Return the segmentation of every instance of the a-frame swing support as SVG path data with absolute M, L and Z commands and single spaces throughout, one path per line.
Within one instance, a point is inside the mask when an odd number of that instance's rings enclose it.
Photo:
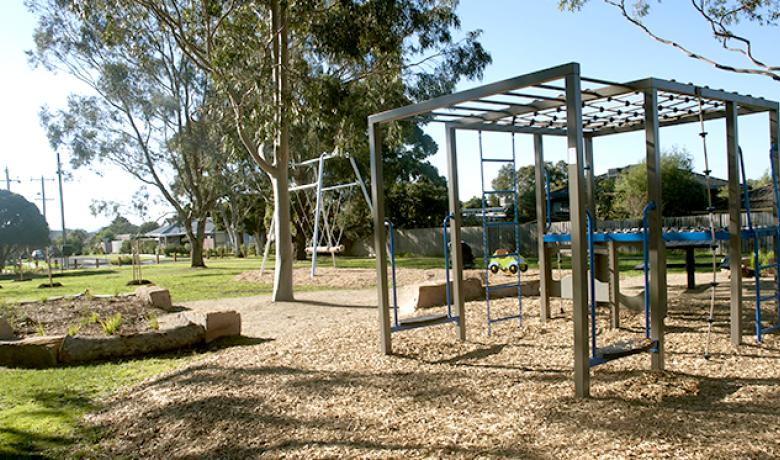
M 303 167 L 316 165 L 316 181 L 309 184 L 296 185 L 290 186 L 289 191 L 294 192 L 315 189 L 315 208 L 313 214 L 314 227 L 310 250 L 312 255 L 311 270 L 311 277 L 316 276 L 318 248 L 321 231 L 320 223 L 324 220 L 323 213 L 324 194 L 328 192 L 346 188 L 359 187 L 370 213 L 373 211 L 372 201 L 359 168 L 354 158 L 350 155 L 342 155 L 326 152 L 315 158 L 303 161 L 292 166 L 295 167 Z M 353 182 L 328 185 L 324 184 L 326 161 L 334 158 L 344 158 L 348 160 L 355 177 Z M 270 236 L 274 234 L 276 222 L 272 217 L 270 225 L 269 236 L 266 241 L 261 267 L 261 276 L 264 272 L 271 245 L 274 241 Z M 335 253 L 331 252 L 334 258 Z

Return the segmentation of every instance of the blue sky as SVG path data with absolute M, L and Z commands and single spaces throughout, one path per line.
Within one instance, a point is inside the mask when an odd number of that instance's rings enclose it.
M 688 58 L 671 48 L 654 42 L 619 16 L 618 12 L 594 0 L 581 13 L 559 12 L 556 0 L 462 0 L 459 9 L 463 30 L 483 29 L 482 43 L 493 56 L 493 62 L 484 74 L 485 83 L 572 61 L 581 63 L 583 75 L 615 81 L 627 81 L 652 76 L 737 91 L 776 100 L 780 99 L 780 84 L 763 77 L 729 74 Z M 35 199 L 40 185 L 29 180 L 33 177 L 52 176 L 56 167 L 53 153 L 38 122 L 38 111 L 44 103 L 53 108 L 63 107 L 68 93 L 86 91 L 82 84 L 64 75 L 53 75 L 41 69 L 31 70 L 23 52 L 31 48 L 35 18 L 24 10 L 21 1 L 2 1 L 0 5 L 0 57 L 3 63 L 2 79 L 5 90 L 0 107 L 0 168 L 10 167 L 12 177 L 22 179 L 22 184 L 12 184 L 12 190 L 23 194 L 29 199 Z M 122 172 L 105 166 L 100 177 L 88 170 L 74 172 L 74 180 L 65 184 L 66 220 L 69 228 L 78 227 L 94 230 L 107 223 L 107 218 L 91 216 L 88 208 L 92 199 L 128 201 L 138 184 Z M 686 2 L 666 0 L 647 21 L 661 33 L 687 44 L 696 50 L 736 62 L 710 39 L 706 26 L 690 13 Z M 604 137 L 594 141 L 596 173 L 640 160 L 643 156 L 643 136 L 639 133 Z M 748 176 L 760 176 L 768 166 L 768 123 L 765 114 L 740 119 L 740 143 L 745 153 Z M 464 133 L 458 136 L 462 199 L 478 194 L 480 189 L 476 145 L 476 134 Z M 661 146 L 684 145 L 694 156 L 694 167 L 700 171 L 704 168 L 697 126 L 686 126 L 661 130 Z M 768 62 L 780 64 L 780 51 L 773 45 L 777 42 L 778 30 L 745 25 L 742 30 L 754 38 L 758 53 Z M 725 173 L 725 122 L 714 121 L 707 124 L 714 174 L 723 177 Z M 509 135 L 485 135 L 485 150 L 493 153 L 510 152 Z M 565 158 L 565 146 L 561 140 L 549 139 L 545 143 L 546 159 L 556 161 Z M 520 164 L 531 164 L 532 154 L 529 136 L 518 136 L 516 140 Z M 49 202 L 47 217 L 52 228 L 59 228 L 59 212 L 55 202 Z M 442 145 L 443 129 L 433 124 L 426 130 Z M 444 155 L 440 152 L 431 161 L 442 171 L 446 171 Z M 53 184 L 48 183 L 47 195 L 57 197 Z M 481 82 L 462 82 L 460 89 L 476 86 Z M 155 218 L 166 211 L 161 208 L 151 214 Z

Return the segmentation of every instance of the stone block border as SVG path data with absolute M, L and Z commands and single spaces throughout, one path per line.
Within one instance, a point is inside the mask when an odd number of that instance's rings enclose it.
M 151 331 L 128 335 L 121 335 L 104 337 L 54 336 L 30 337 L 18 340 L 0 341 L 0 367 L 46 368 L 64 364 L 72 364 L 167 352 L 200 345 L 221 337 L 240 335 L 240 316 L 236 311 L 214 313 L 190 314 L 177 324 L 157 331 Z

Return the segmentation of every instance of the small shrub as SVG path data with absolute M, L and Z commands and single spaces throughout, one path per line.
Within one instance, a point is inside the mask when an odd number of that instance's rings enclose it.
M 147 321 L 148 327 L 153 330 L 159 330 L 159 323 L 158 319 L 155 315 L 150 313 L 145 316 L 145 318 Z
M 72 325 L 67 327 L 67 335 L 72 337 L 77 335 L 80 329 L 80 325 Z
M 120 249 L 120 253 L 125 254 L 131 254 L 133 251 L 132 245 L 132 241 L 130 240 L 123 240 L 121 244 Z
M 121 255 L 116 257 L 116 258 L 111 260 L 111 264 L 114 265 L 131 265 L 133 262 L 132 256 L 123 256 Z
M 121 313 L 116 313 L 116 314 L 108 318 L 104 321 L 99 321 L 100 324 L 103 331 L 106 336 L 115 335 L 120 329 L 122 324 L 122 320 Z
M 157 250 L 158 244 L 156 240 L 144 240 L 140 242 L 140 247 L 139 249 L 141 254 L 155 254 Z
M 80 324 L 83 326 L 87 326 L 91 324 L 97 324 L 99 321 L 99 317 L 97 313 L 92 311 L 89 315 L 81 319 Z
M 168 257 L 172 257 L 174 253 L 178 255 L 189 255 L 189 250 L 187 247 L 179 245 L 169 245 L 164 248 L 163 253 Z

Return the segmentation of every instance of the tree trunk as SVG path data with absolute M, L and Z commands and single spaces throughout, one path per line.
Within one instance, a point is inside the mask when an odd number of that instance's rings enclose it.
M 203 242 L 205 235 L 206 218 L 202 218 L 197 221 L 196 230 L 194 233 L 192 230 L 192 220 L 188 219 L 185 223 L 186 233 L 190 244 L 191 254 L 190 253 L 191 261 L 191 267 L 196 268 L 206 268 L 203 257 Z
M 293 301 L 293 261 L 291 233 L 291 220 L 288 177 L 289 147 L 289 123 L 287 106 L 291 103 L 288 85 L 289 68 L 286 12 L 287 4 L 274 0 L 272 4 L 272 32 L 274 36 L 273 52 L 275 65 L 274 70 L 276 112 L 278 127 L 274 159 L 275 173 L 270 177 L 274 196 L 274 213 L 276 225 L 276 246 L 274 287 L 272 301 Z
M 296 234 L 294 240 L 294 245 L 296 260 L 306 260 L 307 258 L 306 249 L 311 242 L 307 239 L 305 234 L 299 221 L 296 225 Z
M 235 238 L 235 253 L 236 257 L 241 258 L 245 258 L 244 250 L 243 245 L 244 247 L 244 231 L 239 229 L 234 230 Z
M 293 264 L 292 241 L 287 168 L 284 163 L 279 169 L 278 177 L 271 177 L 271 184 L 274 192 L 275 234 L 276 245 L 275 260 L 274 288 L 272 297 L 273 301 L 293 301 Z
M 255 230 L 252 235 L 254 240 L 255 252 L 256 256 L 260 256 L 263 252 L 264 250 L 263 245 L 264 241 L 261 241 L 261 233 L 259 229 L 255 229 Z

